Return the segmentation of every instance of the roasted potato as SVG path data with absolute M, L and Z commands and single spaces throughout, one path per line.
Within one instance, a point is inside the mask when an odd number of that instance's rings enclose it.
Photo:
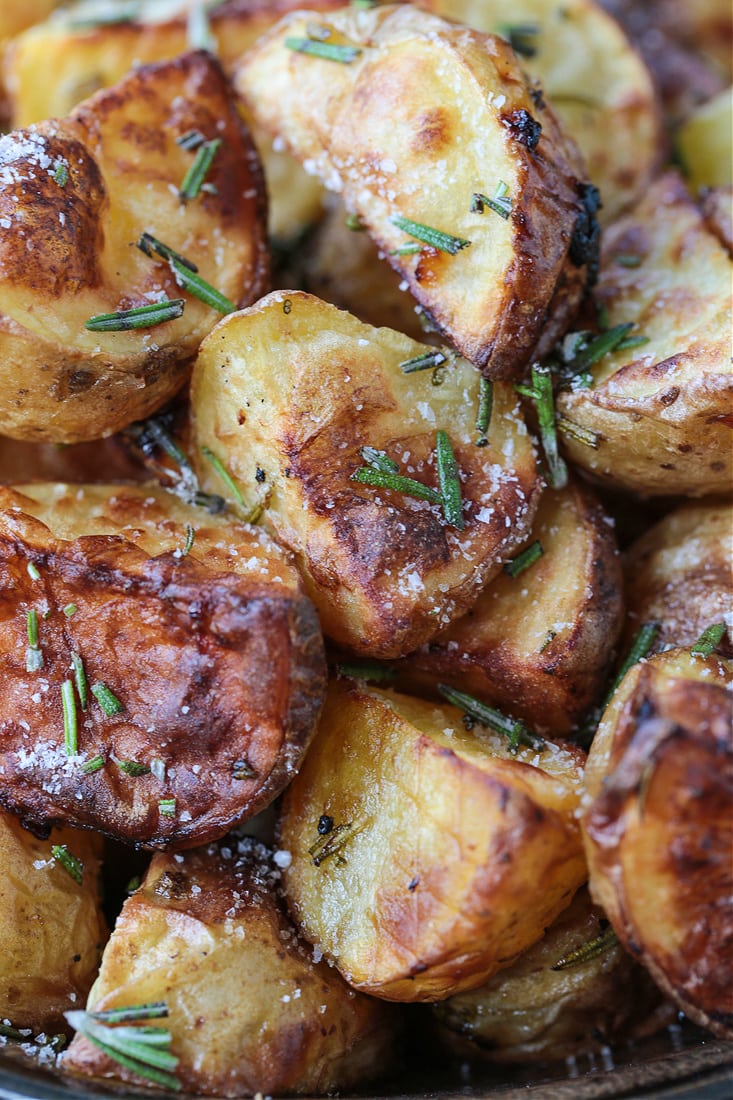
M 594 700 L 605 677 L 622 625 L 623 602 L 621 569 L 611 524 L 589 490 L 574 482 L 566 490 L 544 492 L 529 540 L 542 546 L 542 556 L 516 578 L 504 573 L 488 584 L 473 607 L 428 644 L 407 657 L 398 667 L 400 682 L 422 690 L 440 680 L 496 704 L 528 722 L 533 729 L 561 736 L 571 731 Z
M 191 388 L 192 442 L 204 487 L 220 493 L 224 483 L 201 453 L 204 447 L 224 464 L 248 510 L 260 504 L 265 528 L 294 553 L 327 635 L 356 651 L 380 657 L 398 657 L 424 642 L 474 602 L 483 585 L 527 537 L 541 488 L 532 443 L 520 415 L 516 395 L 507 383 L 496 383 L 488 446 L 475 446 L 480 377 L 468 363 L 445 356 L 442 385 L 434 385 L 430 369 L 405 373 L 399 365 L 436 351 L 388 329 L 373 329 L 320 300 L 299 292 L 277 292 L 219 324 L 198 357 Z M 363 447 L 386 452 L 388 461 L 423 486 L 437 483 L 435 449 L 439 430 L 447 431 L 458 464 L 462 503 L 453 525 L 439 503 L 352 480 L 356 471 L 364 466 Z
M 731 692 L 733 665 L 719 657 L 695 657 L 683 649 L 670 649 L 634 666 L 625 676 L 605 712 L 588 758 L 581 822 L 590 869 L 590 894 L 604 909 L 622 943 L 647 968 L 657 983 L 691 1019 L 721 1036 L 733 1037 L 733 989 L 727 964 L 733 948 L 733 917 L 729 903 L 733 886 L 733 742 L 731 726 Z
M 521 375 L 531 357 L 547 351 L 573 318 L 597 259 L 596 192 L 586 184 L 581 160 L 573 143 L 566 140 L 552 111 L 530 85 L 510 47 L 500 39 L 455 26 L 410 6 L 389 5 L 368 10 L 346 7 L 323 18 L 317 11 L 288 15 L 249 51 L 235 71 L 235 83 L 259 124 L 283 140 L 305 166 L 317 173 L 329 189 L 341 192 L 348 210 L 357 215 L 431 320 L 458 351 L 494 379 Z M 326 47 L 343 63 L 310 55 Z
M 542 89 L 569 134 L 574 138 L 585 158 L 590 179 L 602 192 L 602 221 L 610 222 L 626 207 L 641 197 L 659 164 L 664 146 L 659 106 L 649 72 L 620 26 L 593 0 L 519 0 L 512 3 L 510 13 L 504 0 L 420 0 L 421 5 L 441 16 L 485 32 L 506 36 L 529 73 L 538 79 Z
M 101 838 L 66 828 L 53 831 L 47 840 L 40 840 L 25 830 L 14 816 L 0 811 L 0 942 L 0 1021 L 7 1020 L 15 1028 L 49 1033 L 66 1027 L 62 1014 L 84 1000 L 96 975 L 107 930 L 100 906 L 98 879 Z
M 0 138 L 0 227 L 0 288 L 0 432 L 15 438 L 72 443 L 107 435 L 157 409 L 185 383 L 192 357 L 219 314 L 260 296 L 267 273 L 264 191 L 259 163 L 217 62 L 203 52 L 135 71 L 113 89 L 99 93 L 68 116 Z M 88 331 L 85 325 L 94 316 L 151 305 L 162 300 L 184 301 L 184 315 L 164 323 L 118 331 Z M 178 193 L 195 155 L 176 140 L 194 128 L 211 140 L 221 140 L 205 182 L 214 188 L 185 203 Z M 225 298 L 215 308 L 189 293 L 190 268 L 134 247 L 145 231 L 199 267 L 199 276 Z
M 0 484 L 11 485 L 29 481 L 80 481 L 149 480 L 141 464 L 137 463 L 118 435 L 98 441 L 70 446 L 28 443 L 0 436 Z
M 727 622 L 729 634 L 725 655 L 733 658 L 733 578 L 731 558 L 733 543 L 733 507 L 726 501 L 687 504 L 671 513 L 655 525 L 630 548 L 625 559 L 626 587 L 629 613 L 628 634 L 634 634 L 644 623 L 657 622 L 660 630 L 654 642 L 657 648 L 694 645 L 706 629 L 713 624 Z
M 318 733 L 302 769 L 286 793 L 279 828 L 280 843 L 293 859 L 283 874 L 287 904 L 306 938 L 324 952 L 354 988 L 394 1001 L 435 1001 L 478 986 L 528 948 L 567 905 L 587 876 L 575 819 L 584 754 L 574 746 L 545 744 L 544 749 L 520 748 L 513 756 L 502 736 L 486 731 L 467 733 L 457 708 L 433 704 L 355 682 L 337 681 L 331 685 Z
M 0 45 L 29 27 L 46 19 L 55 7 L 59 6 L 61 0 L 4 0 L 0 13 Z
M 664 1004 L 655 983 L 609 933 L 608 922 L 600 909 L 592 904 L 587 890 L 583 887 L 542 937 L 511 966 L 495 975 L 486 985 L 443 1002 L 433 1008 L 448 1050 L 465 1058 L 479 1054 L 493 1062 L 510 1063 L 557 1060 L 602 1049 L 625 1039 L 652 1033 L 671 1021 L 671 1007 Z
M 324 689 L 324 661 L 318 620 L 287 557 L 259 531 L 209 515 L 152 486 L 31 485 L 19 491 L 0 489 L 0 573 L 3 595 L 0 646 L 4 661 L 0 700 L 5 725 L 0 753 L 0 803 L 40 830 L 59 821 L 92 828 L 140 847 L 190 847 L 217 837 L 268 804 L 289 781 L 309 741 Z
M 103 1011 L 122 1006 L 164 1001 L 170 1012 L 163 1025 L 170 1032 L 172 1053 L 179 1059 L 175 1074 L 186 1092 L 221 1097 L 302 1093 L 320 1095 L 361 1083 L 389 1067 L 399 1027 L 395 1009 L 352 992 L 325 962 L 297 937 L 278 896 L 278 859 L 283 862 L 286 853 L 272 853 L 247 837 L 229 846 L 211 847 L 176 857 L 155 855 L 142 887 L 126 902 L 104 955 L 100 975 L 90 995 L 88 1009 Z M 139 1079 L 79 1034 L 63 1058 L 64 1067 L 75 1072 L 137 1084 Z
M 693 188 L 710 187 L 731 187 L 733 178 L 733 88 L 729 88 L 697 109 L 680 128 L 676 136 L 677 150 L 689 183 Z
M 700 193 L 700 207 L 708 228 L 715 235 L 726 250 L 729 256 L 733 259 L 733 186 L 705 189 Z
M 640 204 L 605 233 L 598 298 L 608 311 L 608 325 L 634 324 L 630 337 L 643 337 L 646 342 L 633 350 L 618 350 L 601 358 L 592 368 L 592 386 L 560 393 L 556 403 L 562 417 L 591 435 L 591 445 L 565 430 L 565 447 L 572 461 L 603 480 L 649 495 L 729 493 L 733 482 L 730 346 L 731 314 L 730 306 L 731 260 L 706 224 L 679 177 L 671 172 L 656 181 Z

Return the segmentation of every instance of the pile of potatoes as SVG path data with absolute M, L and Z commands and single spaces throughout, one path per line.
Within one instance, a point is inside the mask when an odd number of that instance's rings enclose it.
M 510 24 L 499 0 L 426 0 L 404 4 L 233 0 L 84 0 L 71 6 L 25 0 L 0 14 L 5 135 L 0 138 L 0 860 L 0 1046 L 57 1052 L 60 1072 L 214 1096 L 328 1094 L 401 1070 L 406 1031 L 417 1021 L 443 1059 L 546 1063 L 638 1039 L 670 1024 L 678 1010 L 717 1036 L 733 1038 L 733 993 L 726 964 L 733 946 L 732 517 L 730 68 L 712 26 L 731 34 L 730 11 L 711 2 L 696 20 L 679 0 L 600 4 L 594 0 L 516 0 Z M 676 88 L 654 45 L 654 27 L 680 65 Z M 646 27 L 639 54 L 626 35 Z

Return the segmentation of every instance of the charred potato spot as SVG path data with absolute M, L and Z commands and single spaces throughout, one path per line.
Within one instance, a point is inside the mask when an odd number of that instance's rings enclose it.
M 204 446 L 222 457 L 248 508 L 263 504 L 262 522 L 280 543 L 293 550 L 328 636 L 362 653 L 393 658 L 409 651 L 469 607 L 486 578 L 495 574 L 529 529 L 540 487 L 531 443 L 509 385 L 495 384 L 494 425 L 488 447 L 475 447 L 479 376 L 465 361 L 448 362 L 444 384 L 434 387 L 427 372 L 404 373 L 399 364 L 431 350 L 387 329 L 376 330 L 306 294 L 278 292 L 220 324 L 201 350 L 192 384 L 192 436 L 198 456 Z M 437 482 L 435 450 L 437 429 L 448 431 L 460 474 L 464 530 L 448 526 L 441 506 L 391 489 L 358 484 L 351 477 L 364 463 L 361 447 L 384 449 L 405 475 L 434 489 Z M 197 458 L 204 486 L 215 491 L 219 485 L 202 458 Z M 258 465 L 268 470 L 267 496 L 252 474 Z M 246 425 L 239 424 L 241 407 L 246 411 Z
M 0 422 L 4 435 L 69 443 L 106 435 L 153 412 L 181 387 L 200 341 L 216 320 L 216 311 L 181 287 L 168 264 L 133 247 L 145 230 L 198 266 L 201 278 L 236 303 L 256 299 L 267 275 L 264 191 L 259 164 L 221 70 L 214 60 L 201 52 L 136 71 L 68 116 L 0 138 L 0 225 L 9 230 L 0 239 L 0 346 L 3 352 Z M 175 140 L 191 128 L 222 139 L 207 180 L 214 190 L 202 192 L 198 200 L 183 207 L 177 192 L 193 157 Z M 183 297 L 185 301 L 183 316 L 151 327 L 109 333 L 86 331 L 90 317 Z
M 206 517 L 211 528 L 184 559 L 185 526 L 199 521 L 200 512 L 181 504 L 167 512 L 164 492 L 149 489 L 77 489 L 56 507 L 53 493 L 39 489 L 39 502 L 5 489 L 2 495 L 1 568 L 6 599 L 0 624 L 8 668 L 3 684 L 2 777 L 0 803 L 39 825 L 66 820 L 145 847 L 188 847 L 216 837 L 270 803 L 288 781 L 308 744 L 323 692 L 323 647 L 314 610 L 301 594 L 291 566 L 259 535 Z M 67 744 L 61 686 L 70 679 L 74 655 L 81 659 L 90 702 L 84 711 L 79 687 L 76 744 Z M 39 608 L 48 612 L 39 629 L 43 667 L 31 675 L 26 666 L 26 611 Z M 95 684 L 107 685 L 119 703 L 111 712 L 91 697 Z M 101 756 L 103 765 L 86 774 L 83 766 Z M 119 766 L 126 761 L 143 770 L 141 775 Z M 34 513 L 50 517 L 51 530 Z
M 552 747 L 537 757 L 533 750 L 521 750 L 515 759 L 495 735 L 472 737 L 463 729 L 458 711 L 394 694 L 336 683 L 332 686 L 317 737 L 301 772 L 285 795 L 279 838 L 293 857 L 283 876 L 288 903 L 305 936 L 327 955 L 355 988 L 392 1001 L 433 1001 L 476 986 L 536 940 L 547 923 L 568 904 L 585 875 L 573 813 L 583 754 L 576 749 Z M 543 881 L 541 899 L 531 882 Z M 335 824 L 323 835 L 324 818 Z
M 169 857 L 156 856 L 140 889 L 126 902 L 103 959 L 101 971 L 90 998 L 90 1006 L 101 1012 L 117 1005 L 165 1000 L 170 1011 L 166 1023 L 172 1037 L 171 1048 L 178 1058 L 177 1077 L 186 1090 L 199 1095 L 238 1097 L 258 1093 L 319 1095 L 358 1084 L 391 1065 L 399 1021 L 393 1008 L 354 994 L 325 962 L 316 961 L 313 951 L 297 937 L 278 896 L 280 874 L 270 851 L 247 837 L 239 842 L 189 853 L 175 862 Z M 112 1075 L 137 1084 L 137 1078 L 114 1063 L 79 1035 L 64 1058 L 65 1068 L 95 1077 Z M 191 991 L 196 995 L 196 1009 L 192 1012 Z
M 499 39 L 460 29 L 407 5 L 359 12 L 347 8 L 331 15 L 326 26 L 361 50 L 354 63 L 330 67 L 328 110 L 323 110 L 323 61 L 288 50 L 284 40 L 304 34 L 315 16 L 302 13 L 286 18 L 243 58 L 234 78 L 258 123 L 285 141 L 299 159 L 315 170 L 328 188 L 342 192 L 348 209 L 359 215 L 373 239 L 451 344 L 491 377 L 512 377 L 522 372 L 530 355 L 542 353 L 575 312 L 583 292 L 587 272 L 571 263 L 568 253 L 575 223 L 582 209 L 577 184 L 585 182 L 574 146 L 566 142 L 549 108 L 538 106 L 512 51 Z M 471 207 L 473 193 L 494 190 L 504 182 L 513 201 L 509 219 L 487 214 L 481 219 Z M 399 248 L 411 239 L 400 217 L 441 232 L 454 240 L 447 248 L 430 240 L 419 254 L 402 255 Z

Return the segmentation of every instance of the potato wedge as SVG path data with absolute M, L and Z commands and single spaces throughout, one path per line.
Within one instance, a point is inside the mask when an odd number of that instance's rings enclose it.
M 287 557 L 260 532 L 187 505 L 156 487 L 33 485 L 19 491 L 0 489 L 0 573 L 4 595 L 0 642 L 4 662 L 0 698 L 5 725 L 0 753 L 0 803 L 40 830 L 60 821 L 95 829 L 143 848 L 189 847 L 217 837 L 268 804 L 289 781 L 309 741 L 324 689 L 324 662 L 318 621 Z M 29 618 L 35 612 L 37 640 L 34 646 Z
M 676 147 L 688 180 L 692 188 L 711 187 L 732 187 L 733 178 L 733 88 L 729 88 L 695 110 L 676 133 Z
M 529 74 L 536 77 L 556 114 L 585 157 L 589 178 L 600 190 L 603 203 L 600 219 L 609 224 L 622 210 L 640 198 L 660 164 L 664 145 L 660 111 L 650 74 L 621 27 L 593 0 L 573 0 L 559 4 L 551 0 L 515 0 L 508 12 L 505 0 L 421 0 L 421 6 L 447 19 L 466 24 L 482 32 L 507 37 Z
M 655 648 L 694 645 L 706 629 L 713 624 L 724 622 L 728 623 L 728 639 L 723 641 L 724 655 L 733 658 L 733 575 L 731 561 L 733 537 L 733 506 L 723 501 L 687 504 L 671 513 L 655 525 L 630 548 L 625 557 L 626 587 L 629 613 L 628 634 L 636 633 L 642 624 L 657 621 L 660 629 L 655 641 Z
M 357 652 L 382 657 L 399 657 L 428 639 L 475 601 L 483 585 L 527 537 L 541 488 L 532 443 L 519 413 L 516 395 L 507 383 L 496 383 L 489 445 L 476 447 L 479 376 L 467 362 L 445 358 L 442 385 L 432 385 L 431 369 L 404 373 L 399 364 L 436 351 L 388 329 L 374 329 L 329 305 L 301 292 L 277 292 L 221 323 L 202 348 L 191 383 L 192 443 L 204 487 L 220 493 L 224 484 L 201 451 L 208 447 L 232 476 L 248 510 L 261 504 L 263 524 L 296 558 L 327 635 Z M 436 439 L 439 430 L 448 432 L 460 472 L 463 531 L 447 522 L 440 503 L 354 481 L 351 476 L 366 463 L 360 451 L 364 446 L 387 452 L 404 474 L 436 493 Z
M 581 888 L 543 937 L 510 966 L 496 975 L 485 985 L 435 1006 L 434 1014 L 442 1029 L 442 1038 L 450 1052 L 467 1058 L 478 1055 L 497 1063 L 520 1063 L 557 1060 L 603 1049 L 624 1040 L 650 1034 L 672 1021 L 674 1013 L 646 973 L 608 932 L 609 927 L 602 910 L 592 903 L 586 888 Z
M 0 1021 L 7 1020 L 15 1028 L 50 1033 L 67 1028 L 62 1014 L 84 1000 L 96 976 L 107 931 L 101 910 L 98 883 L 102 839 L 66 828 L 53 831 L 47 840 L 40 840 L 24 829 L 13 815 L 0 811 L 0 942 Z M 72 874 L 62 863 L 71 856 L 80 863 L 71 862 Z
M 609 326 L 633 322 L 632 336 L 641 335 L 648 341 L 637 349 L 606 354 L 592 369 L 592 387 L 559 394 L 557 404 L 558 412 L 579 427 L 596 435 L 594 447 L 564 432 L 565 448 L 573 461 L 602 480 L 644 493 L 661 495 L 730 492 L 733 476 L 730 346 L 731 313 L 730 308 L 731 260 L 707 226 L 678 176 L 670 173 L 658 179 L 635 210 L 608 230 L 604 238 L 602 269 L 596 295 L 607 309 Z
M 544 554 L 516 578 L 504 573 L 489 583 L 468 613 L 439 633 L 433 641 L 410 655 L 398 666 L 399 683 L 423 691 L 441 680 L 507 710 L 539 732 L 563 736 L 576 726 L 602 686 L 622 626 L 623 588 L 620 562 L 610 522 L 589 490 L 574 482 L 567 489 L 543 493 L 529 543 L 539 542 Z
M 691 1019 L 721 1036 L 733 1037 L 733 995 L 729 967 L 733 937 L 730 897 L 733 889 L 733 762 L 730 700 L 733 666 L 722 659 L 692 657 L 687 650 L 671 649 L 637 665 L 625 676 L 606 710 L 589 755 L 581 820 L 589 863 L 591 896 L 604 908 L 620 940 L 648 970 L 659 985 Z
M 204 52 L 135 71 L 113 89 L 99 93 L 69 116 L 0 138 L 0 226 L 7 230 L 0 237 L 0 432 L 15 438 L 57 442 L 78 442 L 107 435 L 156 410 L 182 386 L 199 344 L 221 313 L 260 296 L 267 273 L 264 191 L 259 163 L 218 63 Z M 89 331 L 84 327 L 92 316 L 151 305 L 161 299 L 184 300 L 184 314 L 175 320 L 127 331 Z M 191 275 L 177 276 L 167 262 L 134 246 L 145 230 L 199 267 L 199 275 L 226 299 L 216 310 L 181 287 Z M 206 180 L 216 188 L 184 204 L 178 191 L 195 156 L 176 141 L 193 128 L 209 139 L 221 139 Z
M 259 124 L 278 137 L 333 190 L 341 191 L 347 208 L 358 216 L 426 313 L 455 348 L 492 378 L 507 378 L 522 374 L 531 356 L 542 354 L 567 326 L 576 311 L 597 258 L 595 192 L 587 186 L 577 149 L 565 138 L 553 114 L 530 85 L 509 46 L 498 38 L 459 28 L 409 5 L 389 5 L 366 11 L 349 6 L 324 18 L 315 11 L 288 15 L 245 56 L 235 72 L 235 83 Z M 313 38 L 335 51 L 344 63 L 311 55 Z M 489 207 L 497 193 L 505 199 L 504 217 Z M 421 239 L 424 246 L 407 254 L 403 250 Z
M 294 1094 L 320 1095 L 358 1084 L 389 1069 L 398 1028 L 396 1009 L 353 993 L 325 962 L 317 962 L 309 946 L 298 939 L 278 896 L 278 857 L 247 837 L 231 846 L 211 847 L 174 858 L 156 854 L 141 888 L 126 902 L 103 958 L 101 973 L 89 997 L 89 1008 L 100 1012 L 118 1006 L 165 1001 L 170 1015 L 161 1023 L 172 1035 L 171 1050 L 179 1059 L 175 1075 L 187 1093 L 221 1097 Z M 98 1077 L 113 1077 L 136 1085 L 140 1079 L 113 1061 L 79 1034 L 61 1061 L 65 1069 Z
M 567 905 L 587 875 L 574 817 L 584 756 L 578 747 L 546 744 L 543 752 L 521 747 L 513 757 L 504 738 L 489 732 L 467 734 L 457 709 L 367 687 L 357 682 L 332 682 L 316 739 L 301 771 L 285 794 L 278 838 L 293 859 L 283 874 L 287 904 L 306 938 L 324 952 L 353 987 L 394 1001 L 436 1001 L 479 985 L 532 944 Z

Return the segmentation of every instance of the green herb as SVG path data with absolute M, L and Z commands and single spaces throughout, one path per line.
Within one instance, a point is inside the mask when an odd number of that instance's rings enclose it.
M 476 429 L 479 435 L 476 444 L 478 446 L 486 446 L 488 443 L 488 432 L 491 419 L 493 404 L 493 382 L 481 376 L 479 386 L 479 406 L 476 424 Z
M 252 767 L 248 760 L 244 759 L 238 759 L 232 766 L 232 777 L 234 780 L 241 781 L 256 778 L 258 773 Z
M 346 215 L 345 224 L 348 229 L 355 232 L 360 232 L 365 230 L 365 226 L 358 214 L 350 213 Z
M 293 51 L 328 60 L 347 64 L 354 62 L 363 51 L 357 46 L 331 43 L 323 40 L 304 37 L 285 37 L 284 46 Z
M 464 530 L 463 506 L 458 469 L 450 439 L 446 432 L 438 429 L 436 437 L 436 453 L 438 478 L 441 493 L 444 517 L 447 523 L 459 530 Z
M 27 1042 L 32 1034 L 29 1030 L 24 1034 L 23 1032 L 7 1024 L 5 1024 L 0 1021 L 0 1037 L 6 1038 L 18 1042 Z
M 124 705 L 103 682 L 98 682 L 92 685 L 91 690 L 96 699 L 106 716 L 111 717 L 123 711 Z
M 422 246 L 416 242 L 412 242 L 391 250 L 388 254 L 397 256 L 412 255 L 422 252 Z
M 561 971 L 587 962 L 603 954 L 618 943 L 618 938 L 610 924 L 601 934 L 559 960 L 556 964 L 551 967 L 551 971 Z
M 516 385 L 517 391 L 533 400 L 536 408 L 541 439 L 548 467 L 548 483 L 552 489 L 561 489 L 567 485 L 568 474 L 566 464 L 558 452 L 552 380 L 550 369 L 546 364 L 532 364 L 532 388 Z
M 515 578 L 518 576 L 543 556 L 544 551 L 539 539 L 534 542 L 516 557 L 510 561 L 504 564 L 503 569 L 510 577 Z
M 483 703 L 468 694 L 441 683 L 437 685 L 439 693 L 449 702 L 464 711 L 470 718 L 504 736 L 509 740 L 509 748 L 512 753 L 516 753 L 520 744 L 541 751 L 544 746 L 544 740 L 532 732 L 519 720 L 511 719 L 498 710 Z
M 26 671 L 31 672 L 36 672 L 41 670 L 44 665 L 44 659 L 39 645 L 38 626 L 38 617 L 36 609 L 32 609 L 27 612 L 26 617 L 28 644 L 26 651 Z
M 443 504 L 443 499 L 440 493 L 421 483 L 393 472 L 388 472 L 370 467 L 361 467 L 352 474 L 350 480 L 374 487 L 389 489 L 418 499 L 422 499 L 434 504 Z
M 512 199 L 509 193 L 508 185 L 501 180 L 497 186 L 493 199 L 480 193 L 473 193 L 470 209 L 472 213 L 483 214 L 485 206 L 505 219 L 509 219 L 512 209 Z
M 184 201 L 191 201 L 196 199 L 207 176 L 215 156 L 221 144 L 221 139 L 217 138 L 203 143 L 197 149 L 195 158 L 184 178 L 179 193 L 180 198 Z
M 63 188 L 68 181 L 69 175 L 67 166 L 63 162 L 59 162 L 56 166 L 52 177 L 59 187 Z
M 194 151 L 206 141 L 205 136 L 197 129 L 192 129 L 187 131 L 182 135 L 176 139 L 176 144 L 186 151 Z
M 352 678 L 377 683 L 389 683 L 395 680 L 396 670 L 378 662 L 372 661 L 337 663 L 336 670 L 339 676 Z
M 326 835 L 321 835 L 308 850 L 316 867 L 320 867 L 325 860 L 340 851 L 354 833 L 354 822 L 334 826 Z M 342 856 L 337 862 L 342 863 L 346 862 Z
M 38 568 L 32 561 L 27 564 L 27 571 L 29 576 L 32 580 L 36 581 L 40 580 L 41 576 L 40 572 Z
M 643 346 L 649 343 L 649 337 L 641 334 L 635 336 L 631 336 L 624 339 L 617 345 L 617 350 L 627 350 Z
M 186 526 L 186 538 L 184 546 L 179 553 L 181 558 L 188 556 L 194 544 L 196 531 L 192 525 L 187 523 Z
M 148 305 L 106 314 L 97 315 L 89 319 L 85 324 L 85 328 L 90 331 L 100 332 L 126 331 L 146 328 L 182 317 L 186 302 L 182 299 L 166 300 Z
M 578 372 L 589 368 L 606 355 L 617 349 L 622 343 L 634 326 L 633 323 L 624 323 L 605 330 L 588 342 L 574 357 L 573 364 Z
M 64 742 L 66 754 L 70 756 L 76 756 L 78 748 L 78 735 L 76 701 L 74 690 L 74 684 L 72 680 L 68 679 L 63 682 L 61 689 L 64 730 Z
M 78 884 L 82 884 L 83 878 L 83 864 L 81 860 L 70 852 L 65 844 L 63 845 L 52 845 L 51 850 L 52 856 L 67 872 Z
M 72 665 L 74 671 L 75 683 L 80 704 L 83 711 L 87 709 L 88 694 L 87 689 L 87 681 L 83 661 L 80 655 L 76 653 L 72 653 L 71 657 Z
M 181 1084 L 173 1073 L 179 1061 L 170 1051 L 172 1036 L 168 1030 L 160 1027 L 128 1026 L 113 1026 L 114 1020 L 135 1019 L 157 1019 L 168 1015 L 167 1007 L 156 1004 L 112 1011 L 117 1014 L 74 1011 L 65 1013 L 66 1019 L 76 1032 L 84 1036 L 115 1062 L 147 1081 L 172 1090 L 181 1090 Z
M 691 650 L 691 655 L 706 658 L 711 656 L 719 644 L 726 631 L 727 627 L 725 622 L 720 622 L 707 627 Z
M 111 11 L 94 16 L 69 17 L 64 23 L 69 29 L 80 30 L 92 30 L 98 27 L 119 25 L 133 22 L 140 14 L 139 4 L 135 4 L 117 12 Z
M 382 0 L 350 0 L 351 6 L 359 10 L 369 10 L 378 6 Z
M 76 613 L 78 609 L 74 603 L 70 603 L 65 605 L 62 610 L 64 615 L 68 618 L 73 617 Z
M 380 471 L 384 473 L 399 473 L 399 464 L 387 456 L 385 452 L 366 445 L 359 448 L 359 453 L 369 467 Z
M 642 262 L 642 257 L 636 254 L 624 253 L 618 253 L 613 258 L 616 263 L 626 268 L 636 268 L 640 266 Z
M 134 875 L 128 882 L 125 888 L 125 893 L 129 896 L 135 892 L 140 886 L 142 881 L 140 875 Z
M 151 234 L 147 232 L 143 232 L 135 245 L 149 258 L 157 256 L 168 261 L 175 261 L 182 266 L 194 273 L 198 273 L 198 267 L 191 261 L 156 238 Z
M 660 624 L 656 622 L 651 622 L 643 625 L 633 639 L 630 649 L 617 674 L 605 698 L 602 708 L 605 709 L 619 685 L 631 668 L 648 655 L 660 630 Z
M 234 498 L 236 502 L 240 507 L 245 508 L 245 503 L 240 490 L 222 461 L 211 449 L 206 446 L 201 446 L 201 452 L 211 465 Z
M 556 413 L 556 422 L 557 426 L 563 434 L 585 445 L 595 449 L 599 446 L 600 438 L 599 434 L 592 430 L 578 424 L 560 413 Z
M 540 648 L 538 652 L 542 653 L 546 650 L 555 638 L 557 636 L 557 632 L 551 629 L 547 631 L 547 632 Z
M 138 777 L 149 774 L 151 770 L 149 766 L 130 760 L 115 760 L 115 763 L 122 772 L 132 777 Z
M 101 1011 L 89 1011 L 88 1016 L 101 1023 L 110 1024 L 125 1023 L 169 1017 L 169 1012 L 167 1003 L 160 1001 L 131 1006 L 117 1008 Z
M 448 357 L 441 350 L 434 350 L 409 359 L 400 363 L 399 367 L 402 372 L 407 374 L 437 367 L 446 362 Z
M 176 798 L 169 798 L 167 799 L 160 799 L 158 805 L 160 814 L 164 816 L 171 817 L 175 816 L 176 810 Z
M 105 761 L 103 756 L 99 754 L 84 763 L 81 767 L 82 773 L 86 775 L 92 774 L 100 770 L 104 767 Z
M 433 248 L 454 255 L 471 244 L 470 240 L 454 236 L 399 215 L 391 218 L 392 223 L 405 232 Z
M 236 311 L 236 305 L 198 275 L 193 273 L 188 265 L 183 265 L 179 260 L 170 259 L 169 264 L 178 286 L 185 290 L 212 308 L 225 315 Z
M 503 23 L 496 28 L 496 34 L 507 41 L 516 54 L 529 58 L 534 57 L 537 52 L 536 39 L 540 32 L 540 28 L 537 24 L 523 23 L 513 24 Z

